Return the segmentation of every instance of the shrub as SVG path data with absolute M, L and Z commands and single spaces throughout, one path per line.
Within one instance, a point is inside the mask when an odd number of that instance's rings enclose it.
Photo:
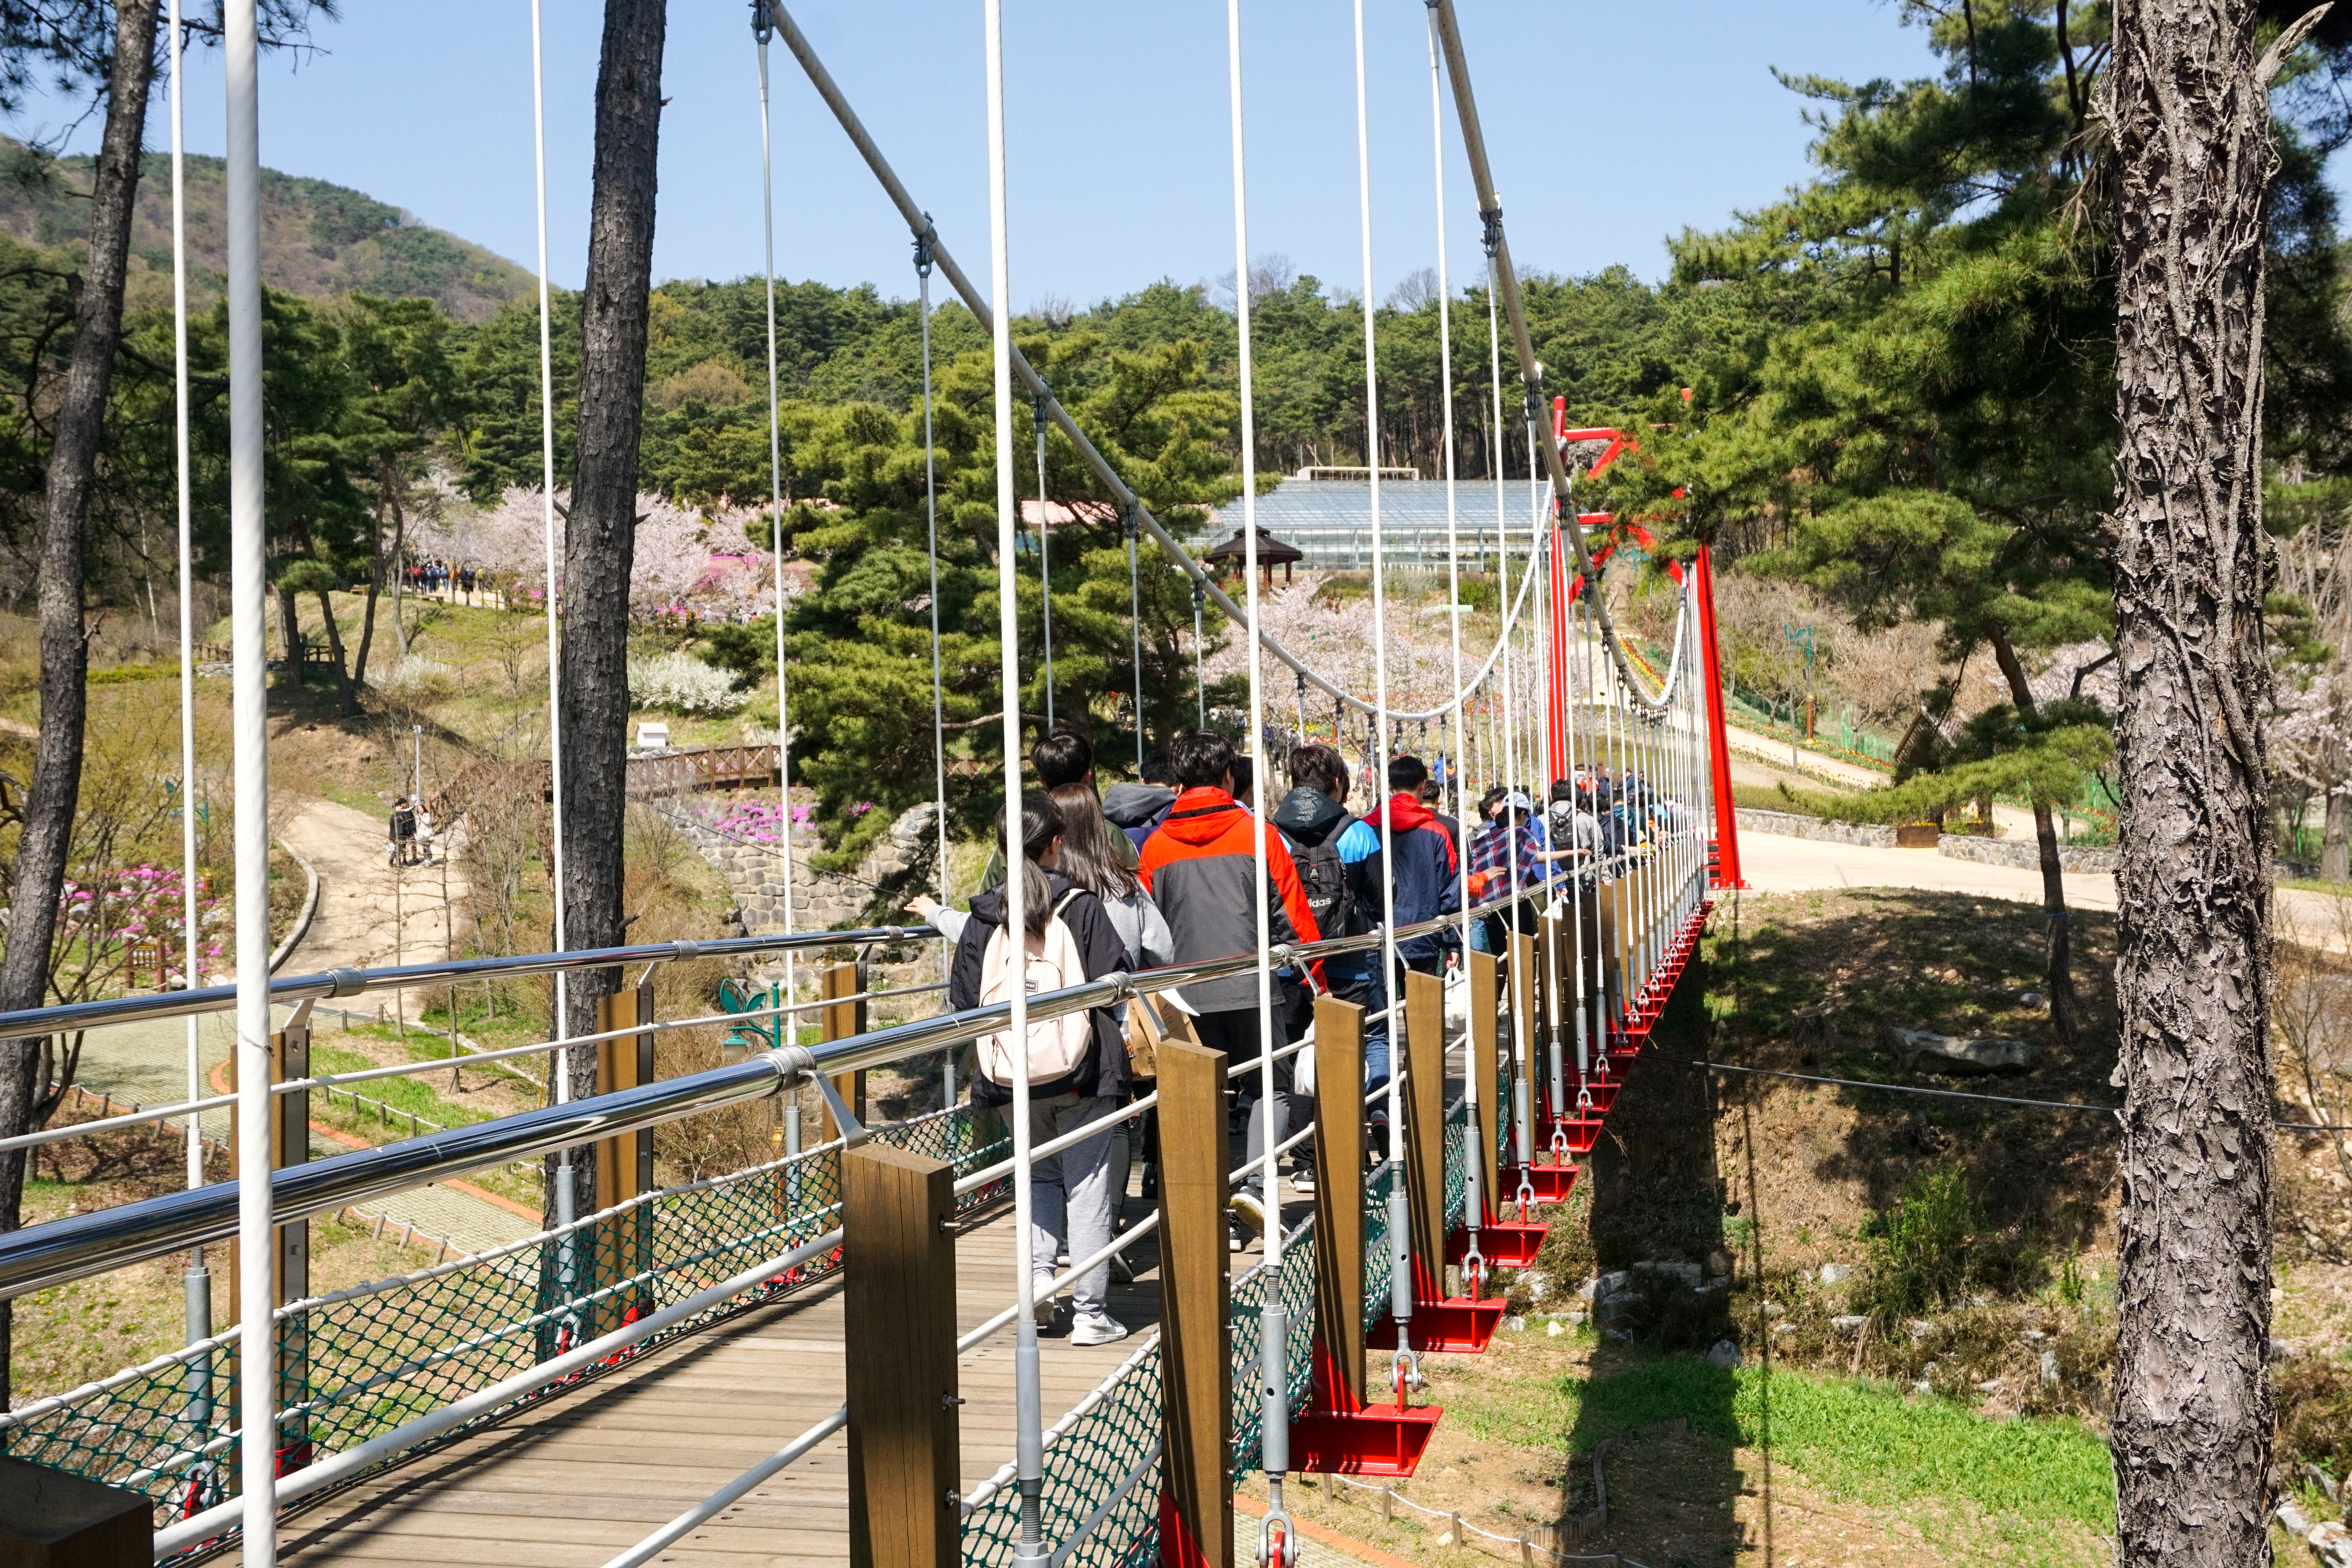
M 1953 1304 L 1976 1279 L 1979 1246 L 1987 1224 L 1980 1205 L 1961 1171 L 1949 1167 L 1920 1173 L 1894 1206 L 1870 1220 L 1863 1232 L 1869 1247 L 1867 1276 L 1857 1296 L 1864 1310 L 1886 1321 Z
M 669 710 L 684 714 L 723 714 L 740 707 L 742 700 L 729 673 L 684 653 L 671 652 L 646 658 L 631 658 L 626 669 L 631 703 L 635 708 Z

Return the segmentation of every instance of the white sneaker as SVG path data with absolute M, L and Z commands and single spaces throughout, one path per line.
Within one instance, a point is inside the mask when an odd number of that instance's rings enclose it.
M 1050 1332 L 1054 1327 L 1055 1316 L 1055 1302 L 1054 1295 L 1045 1280 L 1040 1282 L 1033 1302 L 1034 1318 L 1036 1328 L 1042 1332 Z
M 1069 1338 L 1073 1346 L 1095 1346 L 1111 1343 L 1128 1337 L 1129 1329 L 1106 1313 L 1081 1313 L 1075 1316 Z

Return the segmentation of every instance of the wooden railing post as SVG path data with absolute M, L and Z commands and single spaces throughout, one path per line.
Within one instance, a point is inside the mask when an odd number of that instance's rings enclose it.
M 1497 1130 L 1507 1123 L 1507 1094 L 1500 1069 L 1499 1011 L 1501 1003 L 1501 982 L 1497 959 L 1494 953 L 1475 952 L 1468 953 L 1469 1025 L 1467 1068 L 1470 1082 L 1475 1085 L 1476 1134 L 1479 1188 L 1486 1210 L 1499 1214 L 1501 1203 L 1497 1191 Z M 1485 1222 L 1486 1214 L 1466 1215 L 1465 1223 L 1475 1229 Z
M 273 1227 L 272 1298 L 265 1310 L 310 1296 L 310 1221 L 301 1218 Z M 309 1089 L 272 1097 L 268 1120 L 272 1169 L 284 1169 L 310 1160 Z M 299 1316 L 279 1324 L 277 1336 L 277 1405 L 282 1411 L 307 1404 L 309 1377 L 308 1320 Z M 270 1036 L 270 1078 L 271 1085 L 310 1077 L 311 1032 L 307 1004 L 289 1022 L 289 1027 Z M 309 1464 L 310 1457 L 307 1421 L 299 1417 L 280 1425 L 276 1439 L 282 1462 L 290 1467 Z M 229 1314 L 233 1321 L 244 1321 L 236 1243 L 231 1242 Z M 238 1135 L 232 1117 L 231 1165 L 235 1168 Z M 234 1089 L 240 1053 L 232 1056 L 228 1077 Z
M 1160 1201 L 1163 1439 L 1160 1562 L 1170 1568 L 1234 1568 L 1230 1417 L 1232 1408 L 1231 1295 L 1226 1241 L 1228 1138 L 1224 1102 L 1226 1067 L 1223 1054 L 1170 1038 L 1158 1047 L 1160 1140 Z
M 593 1260 L 591 1289 L 605 1289 L 651 1267 L 652 1216 L 646 1205 L 604 1221 L 588 1242 Z M 594 1148 L 596 1204 L 602 1209 L 638 1197 L 654 1190 L 654 1132 L 646 1129 L 597 1141 Z M 650 1084 L 656 1077 L 654 1033 L 649 1029 L 597 1043 L 597 1092 L 607 1093 Z M 650 976 L 637 987 L 597 999 L 597 1033 L 604 1033 L 653 1023 L 654 997 Z M 591 1316 L 596 1336 L 620 1327 L 650 1296 L 640 1293 L 600 1297 Z
M 864 1032 L 866 1026 L 866 1002 L 861 995 L 861 964 L 844 962 L 826 966 L 820 974 L 822 997 L 827 1004 L 820 1012 L 822 1039 L 828 1041 L 845 1039 Z M 866 1113 L 865 1072 L 861 1070 L 833 1076 L 834 1085 L 855 1116 L 863 1121 Z M 824 1112 L 826 1142 L 844 1136 L 828 1108 Z
M 1316 1326 L 1322 1409 L 1342 1412 L 1359 1411 L 1364 1405 L 1364 1205 L 1365 1131 L 1360 1093 L 1327 1090 L 1319 1098 L 1314 1145 L 1316 1163 Z M 1363 1083 L 1364 1008 L 1327 995 L 1315 1001 L 1314 1051 L 1318 1085 L 1353 1089 Z
M 842 1163 L 845 1247 L 852 1265 L 845 1272 L 844 1320 L 850 1493 L 850 1559 L 853 1568 L 954 1568 L 961 1563 L 959 1375 L 956 1350 L 953 1167 L 946 1163 L 871 1142 L 845 1152 Z
M 1447 1293 L 1443 1289 L 1445 1235 L 1444 1003 L 1442 977 L 1414 970 L 1405 973 L 1406 1166 L 1410 1240 L 1421 1300 L 1437 1300 Z
M 0 1457 L 0 1563 L 11 1568 L 148 1568 L 152 1559 L 152 1500 L 144 1495 L 16 1458 Z

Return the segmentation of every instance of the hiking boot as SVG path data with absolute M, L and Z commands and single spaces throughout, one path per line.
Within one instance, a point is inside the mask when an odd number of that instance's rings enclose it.
M 1113 1343 L 1129 1336 L 1129 1329 L 1105 1312 L 1080 1312 L 1074 1317 L 1069 1342 L 1075 1346 L 1086 1347 Z
M 1291 1186 L 1297 1192 L 1310 1194 L 1316 1191 L 1316 1171 L 1311 1162 L 1301 1162 L 1293 1165 L 1289 1178 Z

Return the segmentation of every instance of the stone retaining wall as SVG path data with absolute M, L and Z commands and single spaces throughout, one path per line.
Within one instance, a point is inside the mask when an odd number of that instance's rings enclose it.
M 1739 808 L 1736 813 L 1737 826 L 1741 830 L 1864 847 L 1895 847 L 1895 829 L 1890 826 L 1852 824 L 1823 819 L 1798 814 Z
M 878 924 L 913 924 L 902 912 L 906 896 L 922 889 L 936 856 L 932 803 L 910 807 L 867 852 L 853 874 L 831 873 L 812 868 L 807 858 L 813 846 L 798 832 L 793 836 L 792 888 L 794 929 L 804 931 Z M 734 900 L 736 921 L 746 934 L 758 935 L 783 931 L 784 892 L 783 860 L 778 845 L 749 841 L 717 830 L 691 814 L 655 802 L 644 803 L 661 812 L 722 876 Z
M 1897 832 L 1893 826 L 1843 823 L 1799 815 L 1742 808 L 1735 813 L 1740 830 L 1864 847 L 1895 847 Z M 1979 863 L 2039 869 L 2038 846 L 2029 839 L 2004 839 L 1946 833 L 1939 836 L 1937 849 L 1946 857 Z M 2068 872 L 2111 873 L 2116 868 L 2117 851 L 2114 847 L 2060 847 L 2061 867 Z

